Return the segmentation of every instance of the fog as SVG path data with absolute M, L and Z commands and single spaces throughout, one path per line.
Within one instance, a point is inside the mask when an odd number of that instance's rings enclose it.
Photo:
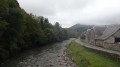
M 49 19 L 49 20 L 53 25 L 55 22 L 59 22 L 60 23 L 62 27 L 69 27 L 73 25 L 78 23 L 82 24 L 99 25 L 115 24 L 119 24 L 120 22 L 120 0 L 18 0 L 18 1 L 20 5 L 26 12 L 35 14 L 35 15 L 39 16 L 43 16 Z

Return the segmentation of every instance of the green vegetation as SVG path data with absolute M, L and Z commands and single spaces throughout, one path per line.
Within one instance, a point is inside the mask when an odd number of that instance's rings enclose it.
M 84 32 L 88 29 L 90 29 L 94 26 L 92 25 L 87 25 L 79 24 L 75 24 L 77 25 L 73 25 L 72 27 L 69 27 L 79 33 L 79 35 L 80 35 L 84 34 Z M 83 34 L 81 34 L 81 33 L 82 33 Z
M 68 51 L 70 58 L 72 58 L 75 63 L 80 67 L 119 67 L 120 66 L 120 62 L 115 61 L 100 55 L 89 50 L 85 48 L 79 44 L 74 41 L 73 41 L 68 45 L 67 49 L 68 47 Z
M 51 24 L 48 19 L 41 16 L 36 16 L 32 14 L 27 14 L 24 10 L 20 8 L 19 3 L 18 4 L 17 0 L 0 0 L 0 60 L 6 59 L 7 58 L 11 55 L 18 51 L 22 50 L 22 49 L 37 45 L 43 45 L 48 44 L 54 42 L 60 41 L 73 37 L 77 37 L 77 33 L 74 31 L 70 29 L 64 28 L 63 29 L 57 21 L 55 25 L 53 25 Z

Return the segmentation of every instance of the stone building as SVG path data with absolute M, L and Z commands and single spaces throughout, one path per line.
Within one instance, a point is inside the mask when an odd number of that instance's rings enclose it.
M 91 29 L 88 29 L 85 34 L 85 40 L 88 44 L 90 40 L 90 36 L 89 36 Z
M 106 28 L 106 26 L 95 26 L 91 29 L 88 29 L 85 35 L 85 40 L 86 42 L 91 44 L 94 45 L 95 43 L 95 39 L 101 36 L 104 31 Z
M 93 28 L 95 36 L 95 38 L 97 38 L 101 36 L 107 27 L 105 26 L 94 26 Z
M 101 36 L 97 38 L 95 38 L 95 42 L 97 46 L 100 46 L 106 48 L 115 50 L 119 50 L 120 52 L 120 25 L 111 25 L 107 26 L 107 27 Z

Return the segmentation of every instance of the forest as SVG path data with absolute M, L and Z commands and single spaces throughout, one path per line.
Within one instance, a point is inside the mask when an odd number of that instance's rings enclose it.
M 78 36 L 78 33 L 69 28 L 62 28 L 60 24 L 58 23 L 60 22 L 56 22 L 55 25 L 52 25 L 49 21 L 49 19 L 42 16 L 37 16 L 31 13 L 31 14 L 26 13 L 25 10 L 20 7 L 18 2 L 16 1 L 18 0 L 0 0 L 0 60 L 6 59 L 10 56 L 17 52 L 25 49 L 26 48 L 38 45 L 40 46 L 43 45 L 47 45 L 47 44 L 56 42 L 65 40 L 66 39 L 76 37 Z

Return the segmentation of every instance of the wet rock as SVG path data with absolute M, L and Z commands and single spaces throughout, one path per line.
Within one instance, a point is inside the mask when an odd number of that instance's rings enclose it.
M 65 57 L 65 55 L 62 55 L 62 57 Z
M 63 65 L 61 63 L 58 65 Z
M 25 66 L 27 63 L 28 62 L 24 62 Z
M 40 66 L 38 64 L 35 66 Z
M 57 55 L 57 57 L 60 57 L 60 55 Z
M 28 59 L 28 61 L 31 61 L 31 59 Z
M 68 63 L 65 63 L 65 66 L 68 66 Z
M 27 57 L 30 58 L 30 59 L 34 57 L 32 56 Z
M 57 62 L 62 62 L 60 60 Z
M 32 67 L 29 65 L 27 66 L 25 67 Z
M 23 62 L 19 62 L 19 66 L 21 64 L 23 64 Z
M 49 60 L 49 63 L 52 63 L 52 60 Z
M 17 67 L 21 67 L 21 65 L 17 65 Z
M 67 61 L 67 57 L 65 57 L 64 60 Z
M 53 66 L 53 64 L 48 65 L 51 66 Z

